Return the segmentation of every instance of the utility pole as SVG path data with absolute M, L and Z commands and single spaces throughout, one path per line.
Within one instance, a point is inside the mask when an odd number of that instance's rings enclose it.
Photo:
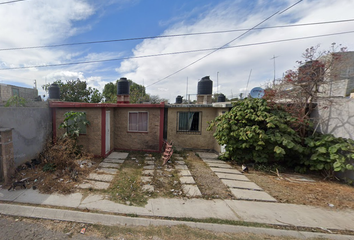
M 273 60 L 274 70 L 273 86 L 273 89 L 275 87 L 275 83 L 276 73 L 276 68 L 275 59 L 279 57 L 280 56 L 277 56 L 273 55 L 273 57 L 269 60 Z
M 218 79 L 219 81 L 218 75 L 219 77 L 219 72 L 217 72 L 217 92 L 216 92 L 218 95 L 219 91 L 219 87 L 218 89 L 219 83 Z

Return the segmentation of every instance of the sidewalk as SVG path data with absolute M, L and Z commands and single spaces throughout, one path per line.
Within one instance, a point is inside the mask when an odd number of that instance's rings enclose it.
M 224 200 L 218 199 L 210 200 L 206 200 L 199 198 L 178 198 L 168 199 L 164 198 L 150 199 L 144 207 L 129 206 L 113 202 L 108 200 L 102 195 L 92 194 L 85 197 L 80 193 L 76 193 L 68 195 L 50 194 L 41 194 L 36 190 L 28 189 L 24 190 L 8 191 L 5 189 L 0 189 L 0 214 L 53 219 L 71 221 L 76 221 L 100 223 L 109 225 L 126 224 L 141 225 L 145 226 L 150 224 L 159 225 L 188 224 L 186 225 L 201 226 L 222 230 L 222 226 L 229 231 L 247 231 L 253 228 L 213 224 L 192 223 L 175 221 L 149 219 L 149 217 L 162 217 L 203 219 L 210 218 L 289 226 L 322 228 L 326 229 L 349 230 L 354 231 L 354 211 L 350 210 L 340 211 L 308 206 L 270 202 L 263 202 L 239 200 Z M 332 237 L 346 237 L 341 239 L 354 239 L 354 236 L 329 235 Z M 301 237 L 303 233 L 282 230 L 281 232 L 286 232 Z M 64 207 L 70 210 L 44 208 L 47 206 Z M 131 218 L 120 216 L 124 214 L 137 215 L 137 218 Z M 29 204 L 40 205 L 40 207 L 25 206 L 17 204 Z M 81 210 L 97 211 L 100 213 L 87 213 L 81 212 Z M 262 231 L 279 231 L 274 229 L 262 229 Z M 322 234 L 321 236 L 329 237 Z

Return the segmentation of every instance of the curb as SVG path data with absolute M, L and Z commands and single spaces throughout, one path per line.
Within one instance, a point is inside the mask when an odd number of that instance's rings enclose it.
M 157 219 L 153 219 L 137 217 L 129 217 L 98 213 L 93 213 L 69 210 L 65 210 L 31 206 L 16 205 L 0 203 L 0 214 L 6 215 L 53 220 L 88 223 L 93 224 L 98 224 L 110 226 L 151 226 L 149 225 L 158 226 L 164 226 L 185 225 L 193 228 L 197 228 L 217 232 L 238 233 L 245 232 L 257 234 L 265 234 L 275 236 L 284 236 L 300 238 L 300 239 L 313 238 L 338 239 L 339 240 L 350 239 L 354 240 L 354 236 L 346 235 L 341 235 L 309 232 L 288 230 L 284 230 L 265 228 L 250 227 L 230 225 L 192 222 Z

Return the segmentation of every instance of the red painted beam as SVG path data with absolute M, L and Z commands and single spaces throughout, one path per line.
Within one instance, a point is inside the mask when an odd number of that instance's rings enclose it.
M 116 108 L 114 107 L 127 108 L 163 108 L 166 104 L 163 102 L 159 104 L 139 104 L 119 103 L 95 103 L 75 102 L 56 102 L 52 101 L 48 103 L 51 108 L 78 108 L 104 108 L 109 107 Z
M 163 137 L 164 121 L 164 108 L 160 108 L 160 123 L 159 138 L 159 152 L 163 151 L 162 150 L 163 144 Z

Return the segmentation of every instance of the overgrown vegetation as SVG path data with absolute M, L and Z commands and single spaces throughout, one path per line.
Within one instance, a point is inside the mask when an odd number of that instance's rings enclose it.
M 26 99 L 25 99 L 22 97 L 20 97 L 16 95 L 15 95 L 8 99 L 8 100 L 5 105 L 5 107 L 14 107 L 12 106 L 19 107 L 25 107 L 26 105 Z
M 296 126 L 296 119 L 284 110 L 278 105 L 270 104 L 264 99 L 243 99 L 245 100 L 235 102 L 233 108 L 228 112 L 218 117 L 209 124 L 208 130 L 215 128 L 214 135 L 220 145 L 226 145 L 225 149 L 226 151 L 222 157 L 240 163 L 247 163 L 252 162 L 263 165 L 274 165 L 275 163 L 304 172 L 308 170 L 320 172 L 327 178 L 333 178 L 335 172 L 349 170 L 353 170 L 354 166 L 350 162 L 354 160 L 354 141 L 347 139 L 337 138 L 330 134 L 324 135 L 318 133 L 306 137 L 302 139 L 299 132 L 295 131 L 292 127 Z M 310 125 L 306 126 L 310 129 Z

